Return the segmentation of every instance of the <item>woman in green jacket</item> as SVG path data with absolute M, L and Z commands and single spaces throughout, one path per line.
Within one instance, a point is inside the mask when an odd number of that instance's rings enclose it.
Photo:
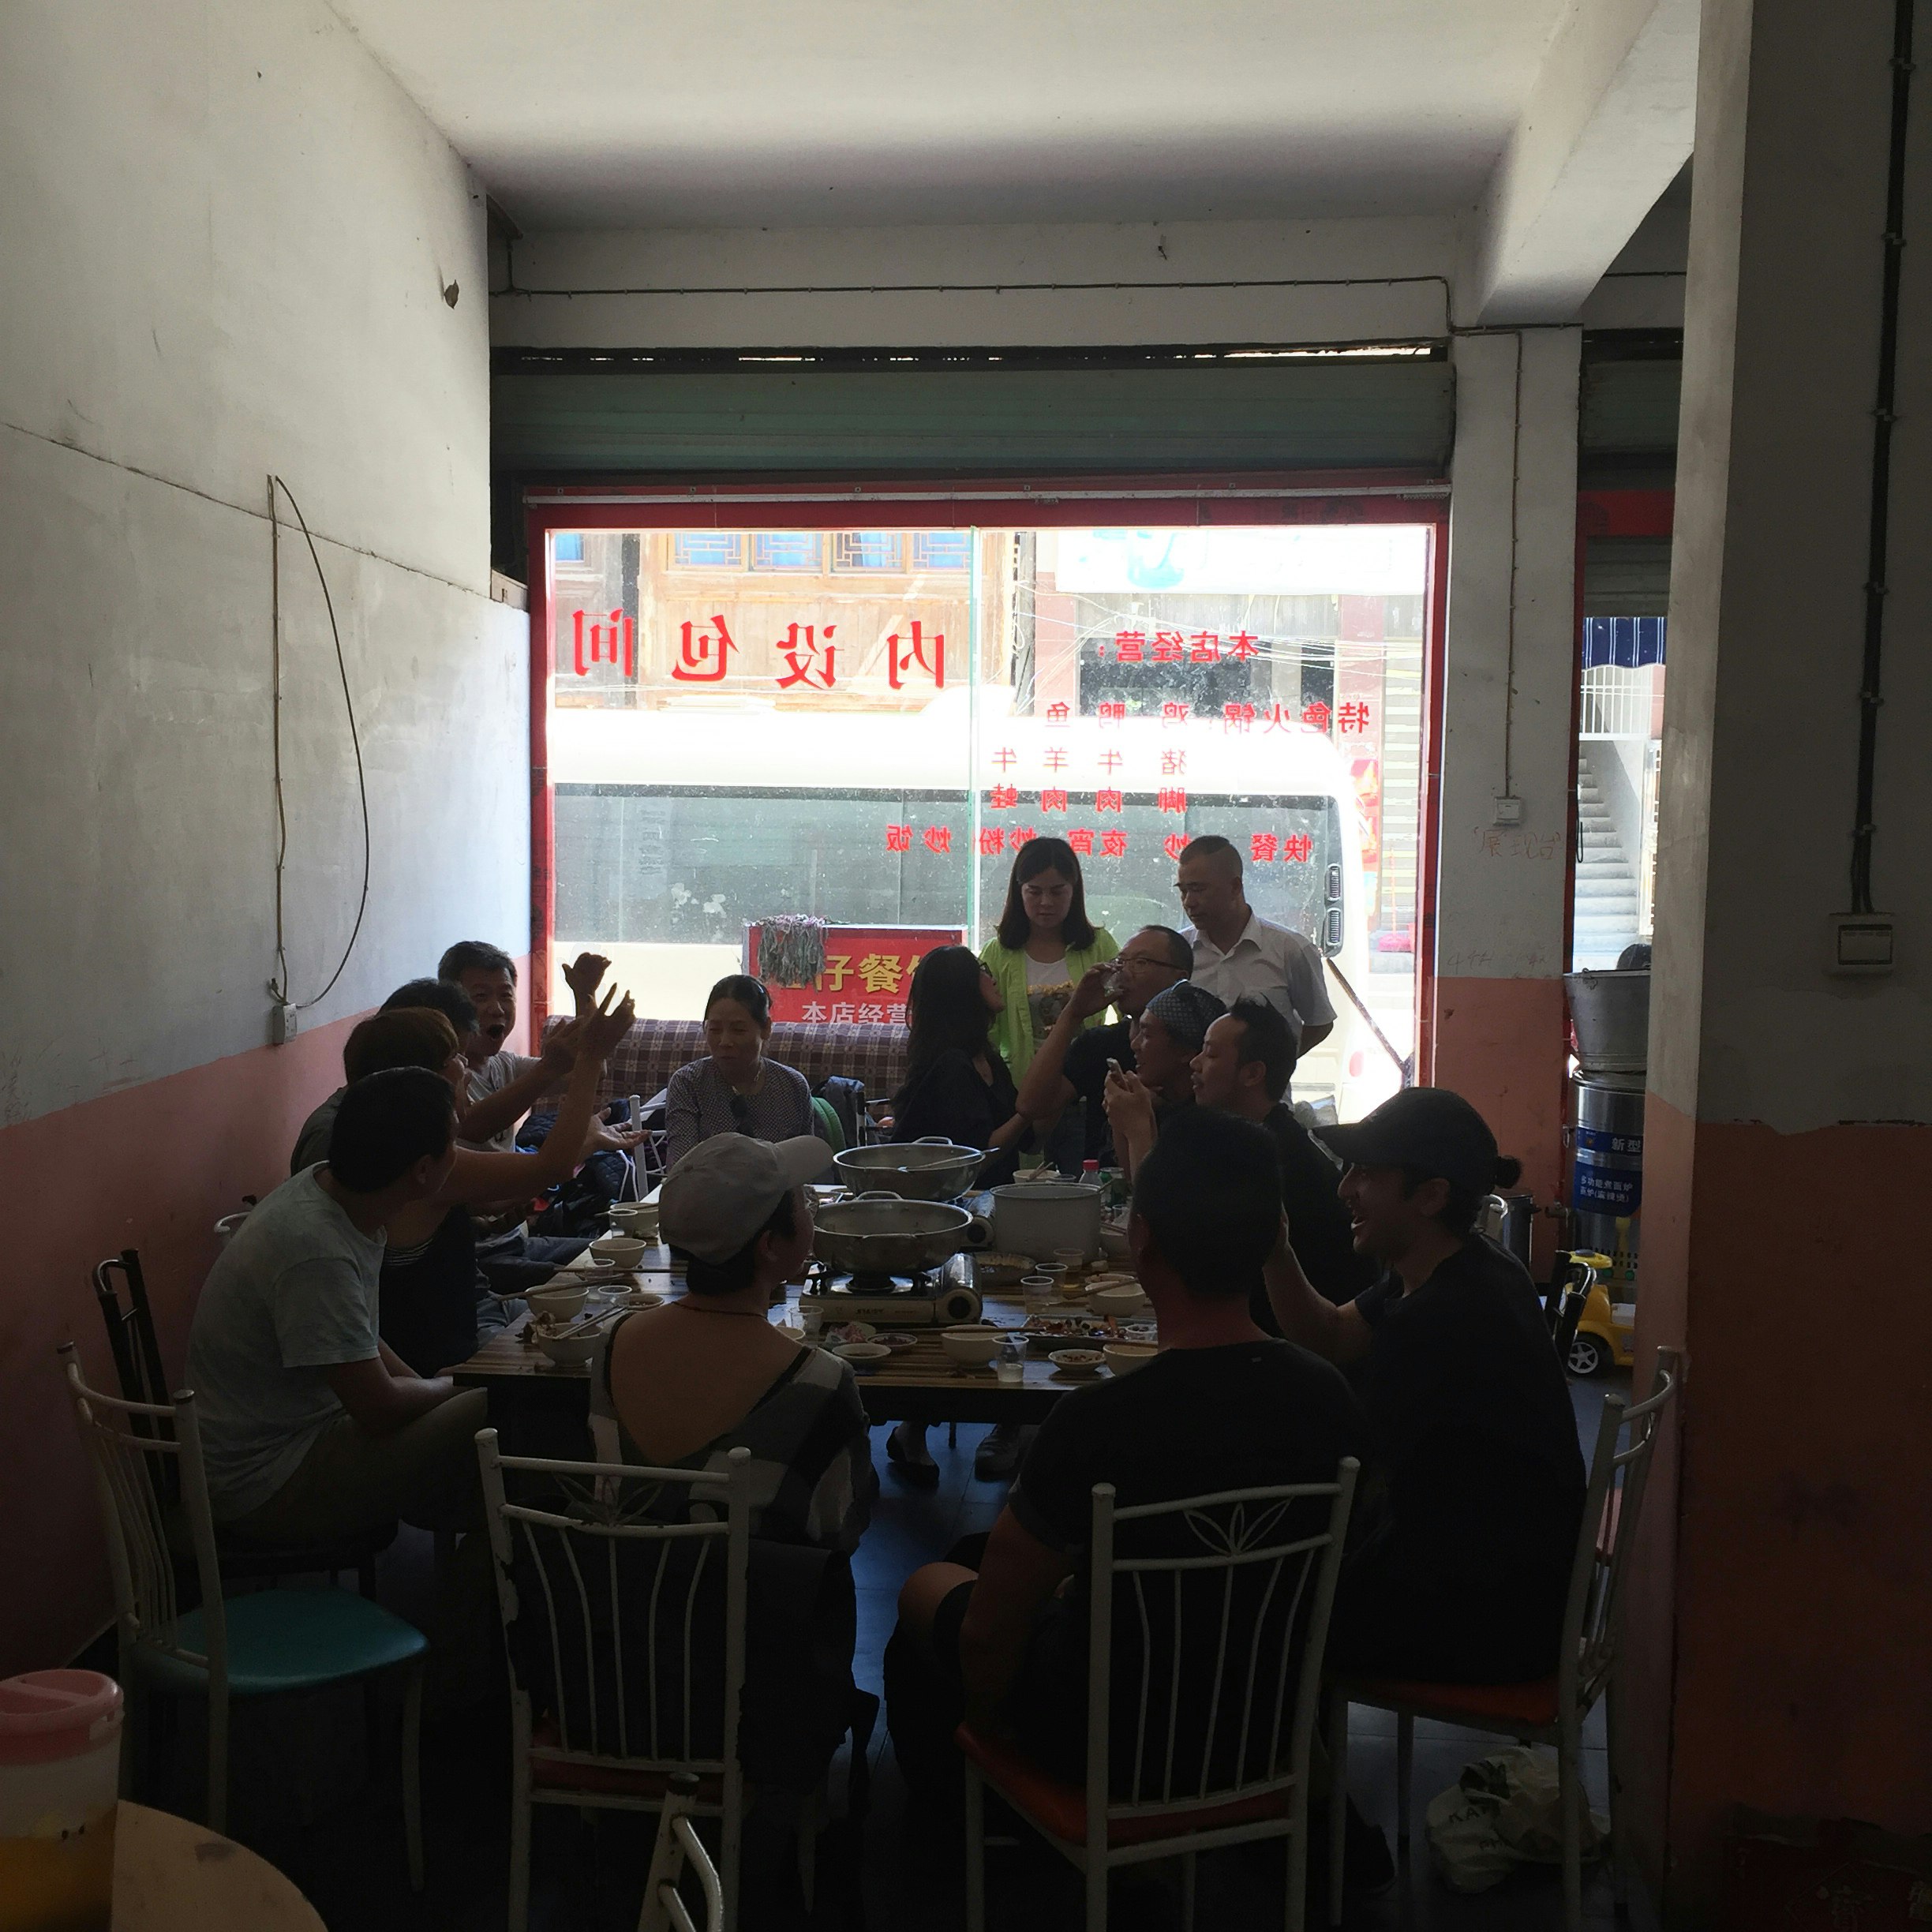
M 1082 875 L 1078 859 L 1065 840 L 1044 837 L 1029 839 L 1016 856 L 996 935 L 979 956 L 997 979 L 1004 998 L 1004 1009 L 996 1017 L 994 1037 L 1016 1084 L 1022 1080 L 1033 1054 L 1071 998 L 1073 987 L 1091 965 L 1114 958 L 1119 949 L 1111 934 L 1091 924 L 1085 909 Z

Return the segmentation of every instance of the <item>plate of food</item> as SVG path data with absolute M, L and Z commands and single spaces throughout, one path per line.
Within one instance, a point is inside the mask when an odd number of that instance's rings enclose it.
M 829 1348 L 841 1344 L 874 1341 L 878 1333 L 874 1325 L 863 1321 L 854 1320 L 825 1327 L 822 1331 L 820 1339 L 822 1345 Z
M 1057 1374 L 1070 1378 L 1087 1379 L 1096 1374 L 1103 1365 L 1104 1357 L 1099 1350 L 1090 1348 L 1063 1348 L 1054 1351 L 1049 1357 Z
M 888 1331 L 876 1334 L 873 1339 L 894 1354 L 916 1346 L 917 1338 L 909 1333 Z
M 1110 1317 L 1077 1314 L 1058 1314 L 1052 1316 L 1030 1316 L 1019 1331 L 1037 1347 L 1046 1351 L 1114 1339 L 1117 1325 Z
M 1033 1270 L 1035 1264 L 1031 1256 L 1005 1252 L 983 1251 L 973 1255 L 975 1278 L 983 1282 L 1013 1282 Z

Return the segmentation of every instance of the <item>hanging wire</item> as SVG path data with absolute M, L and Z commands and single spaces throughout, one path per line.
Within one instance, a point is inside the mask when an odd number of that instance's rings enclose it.
M 342 640 L 330 590 L 313 537 L 291 489 L 278 475 L 268 477 L 269 514 L 271 530 L 272 732 L 273 779 L 278 826 L 278 843 L 275 867 L 275 943 L 276 975 L 268 985 L 271 997 L 278 1006 L 299 1012 L 315 1006 L 328 996 L 340 979 L 358 938 L 366 911 L 371 881 L 372 841 L 365 768 Z M 362 881 L 355 921 L 339 964 L 320 992 L 305 1002 L 290 1001 L 284 926 L 284 878 L 288 833 L 281 761 L 281 623 L 279 590 L 279 526 L 276 511 L 277 489 L 289 503 L 303 534 L 317 577 L 330 626 L 354 755 L 362 830 Z

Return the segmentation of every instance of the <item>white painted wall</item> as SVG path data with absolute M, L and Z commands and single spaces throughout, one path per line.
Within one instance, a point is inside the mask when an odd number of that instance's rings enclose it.
M 1455 344 L 1458 410 L 1451 483 L 1437 968 L 1443 977 L 1547 978 L 1562 972 L 1572 693 L 1575 657 L 1574 580 L 1579 331 L 1565 328 L 1462 338 Z M 1522 801 L 1520 826 L 1497 826 L 1495 801 L 1507 788 Z
M 459 156 L 320 0 L 24 0 L 9 9 L 0 95 L 0 1121 L 13 1121 L 263 1043 L 273 953 L 268 471 L 288 479 L 319 538 L 364 734 L 376 856 L 369 917 L 350 967 L 309 1024 L 370 1006 L 461 933 L 527 946 L 526 758 L 522 616 L 489 601 L 487 319 L 481 194 Z M 361 832 L 341 695 L 313 567 L 298 539 L 283 546 L 285 779 L 290 817 L 288 949 L 298 999 L 317 991 L 348 934 L 361 879 Z
M 513 273 L 515 290 L 492 297 L 492 339 L 520 346 L 998 346 L 1415 339 L 1446 333 L 1447 286 L 1458 256 L 1456 223 L 1447 216 L 1293 222 L 1227 221 L 1148 224 L 620 230 L 535 234 L 494 255 L 492 284 L 500 290 Z
M 1706 1121 L 1763 1121 L 1788 1134 L 1841 1122 L 1932 1121 L 1932 943 L 1925 855 L 1932 841 L 1932 767 L 1923 750 L 1932 698 L 1932 268 L 1921 241 L 1932 222 L 1932 130 L 1921 76 L 1910 144 L 1882 685 L 1874 803 L 1874 900 L 1897 920 L 1899 968 L 1884 979 L 1843 979 L 1825 971 L 1827 915 L 1847 908 L 1856 762 L 1889 110 L 1889 9 L 1845 16 L 1826 58 L 1803 8 L 1709 8 L 1693 202 L 1660 818 L 1650 1087 L 1679 1110 Z

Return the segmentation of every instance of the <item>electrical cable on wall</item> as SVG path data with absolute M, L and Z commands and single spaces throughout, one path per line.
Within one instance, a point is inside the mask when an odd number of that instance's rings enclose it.
M 278 843 L 275 866 L 275 975 L 267 987 L 278 1012 L 296 1013 L 313 1007 L 327 997 L 340 979 L 356 944 L 365 918 L 371 883 L 372 842 L 365 773 L 343 648 L 331 596 L 314 540 L 292 490 L 278 475 L 268 477 L 268 506 L 271 537 L 272 771 L 278 826 Z M 354 923 L 339 962 L 322 990 L 309 1000 L 291 1001 L 284 928 L 284 878 L 288 832 L 281 762 L 281 614 L 279 590 L 279 526 L 275 501 L 277 490 L 286 497 L 301 530 L 316 574 L 331 629 L 354 756 L 362 829 L 363 865 L 361 892 Z
M 1850 911 L 1871 915 L 1876 753 L 1888 565 L 1890 460 L 1895 404 L 1908 122 L 1915 0 L 1896 0 L 1892 68 L 1892 98 L 1870 505 L 1856 787 L 1850 874 Z

